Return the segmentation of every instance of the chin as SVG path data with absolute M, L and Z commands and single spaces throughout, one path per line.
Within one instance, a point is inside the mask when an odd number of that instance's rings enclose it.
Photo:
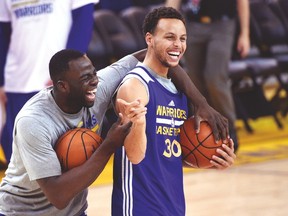
M 171 62 L 169 63 L 169 67 L 174 67 L 179 65 L 179 61 L 177 62 Z
M 95 101 L 91 102 L 86 102 L 85 107 L 89 108 L 93 106 L 95 102 Z

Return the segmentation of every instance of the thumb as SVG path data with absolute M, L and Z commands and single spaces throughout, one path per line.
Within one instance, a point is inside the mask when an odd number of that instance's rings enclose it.
M 122 104 L 124 105 L 127 105 L 127 102 L 124 100 L 120 98 L 119 99 L 118 97 L 117 102 Z

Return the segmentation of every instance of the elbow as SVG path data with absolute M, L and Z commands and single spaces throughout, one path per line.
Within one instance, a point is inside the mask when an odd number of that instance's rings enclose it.
M 146 153 L 146 143 L 144 148 L 143 146 L 142 148 L 137 150 L 137 151 L 126 152 L 127 154 L 127 156 L 130 162 L 135 165 L 140 163 L 143 159 L 144 160 Z
M 145 153 L 142 153 L 144 154 L 138 155 L 137 157 L 133 156 L 135 157 L 130 157 L 128 156 L 129 161 L 133 164 L 136 165 L 140 163 L 145 157 Z
M 129 160 L 132 164 L 138 164 L 145 158 L 147 146 L 147 143 L 146 134 L 143 139 L 142 138 L 140 142 L 139 140 L 137 141 L 133 140 L 133 142 L 127 142 L 127 140 L 126 139 L 124 145 L 126 153 L 126 154 Z
M 69 203 L 58 203 L 54 205 L 58 210 L 62 210 L 66 208 L 68 204 Z
M 60 210 L 61 210 L 65 209 L 68 205 L 70 201 L 70 198 L 69 200 L 64 198 L 63 196 L 59 196 L 59 193 L 57 198 L 57 196 L 52 199 L 49 199 L 49 200 L 53 206 Z

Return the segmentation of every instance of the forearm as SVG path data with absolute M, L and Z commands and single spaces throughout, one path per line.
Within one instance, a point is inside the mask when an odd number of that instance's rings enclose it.
M 147 139 L 145 131 L 146 129 L 146 123 L 143 123 L 139 124 L 133 123 L 131 130 L 127 136 L 124 142 L 125 150 L 128 158 L 133 164 L 137 164 L 141 162 L 144 159 L 146 151 L 147 143 Z
M 238 15 L 239 19 L 240 27 L 240 35 L 247 37 L 249 37 L 250 32 L 249 25 L 250 20 L 249 5 L 249 1 L 247 0 L 237 0 Z
M 168 76 L 170 77 L 177 88 L 179 90 L 185 94 L 190 102 L 194 105 L 192 106 L 197 106 L 206 105 L 207 103 L 206 99 L 205 98 L 199 91 L 194 84 L 188 75 L 181 66 L 177 66 L 172 68 L 171 69 L 170 67 Z
M 180 9 L 180 7 L 182 0 L 166 0 L 165 5 L 167 7 L 172 7 L 178 10 Z
M 93 153 L 89 160 L 87 160 L 84 164 L 80 166 L 70 170 L 57 177 L 54 177 L 38 180 L 37 181 L 41 187 L 48 199 L 56 208 L 61 209 L 65 208 L 69 203 L 77 194 L 85 189 L 94 182 L 101 173 L 115 150 L 114 148 L 111 148 L 112 144 L 107 141 L 105 139 L 96 152 Z
M 147 49 L 144 49 L 137 51 L 132 54 L 137 60 L 143 62 L 144 59 L 147 51 Z

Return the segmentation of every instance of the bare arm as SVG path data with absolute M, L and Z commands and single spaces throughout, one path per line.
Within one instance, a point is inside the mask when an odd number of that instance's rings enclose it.
M 137 51 L 132 54 L 134 57 L 138 59 L 138 61 L 143 62 L 144 59 L 146 55 L 147 51 L 147 49 L 143 49 L 138 51 Z
M 250 21 L 249 4 L 249 0 L 237 0 L 237 4 L 239 20 L 240 24 L 240 33 L 238 39 L 237 45 L 237 49 L 240 54 L 241 58 L 246 57 L 250 49 L 250 32 L 249 25 Z
M 37 180 L 37 182 L 45 194 L 48 199 L 56 208 L 61 209 L 65 208 L 74 197 L 80 192 L 85 189 L 96 180 L 103 170 L 109 159 L 114 152 L 116 148 L 121 146 L 126 136 L 129 132 L 131 126 L 130 122 L 126 124 L 122 124 L 121 116 L 116 123 L 112 126 L 107 135 L 106 138 L 100 146 L 84 164 L 78 167 L 72 169 L 66 172 L 59 176 L 45 178 Z
M 134 164 L 138 164 L 143 160 L 145 156 L 147 143 L 146 132 L 146 120 L 145 115 L 141 115 L 140 117 L 134 120 L 130 132 L 125 139 L 124 144 L 125 150 L 129 160 Z M 135 108 L 143 109 L 148 102 L 148 96 L 145 88 L 141 82 L 135 78 L 130 78 L 123 83 L 119 89 L 117 93 L 116 108 L 117 112 L 123 113 L 124 117 L 124 121 L 131 121 L 131 119 L 127 112 L 123 111 L 123 103 L 120 103 L 121 99 L 129 103 L 129 102 L 138 101 L 139 105 Z M 145 110 L 146 112 L 146 107 Z
M 228 120 L 209 105 L 206 100 L 196 87 L 188 75 L 180 65 L 170 69 L 169 74 L 173 82 L 180 91 L 184 92 L 193 106 L 194 111 L 195 123 L 195 129 L 198 133 L 200 129 L 200 122 L 205 120 L 209 123 L 212 128 L 213 133 L 216 141 L 217 141 L 221 138 L 222 140 L 226 140 L 228 136 L 228 130 L 229 132 L 228 124 Z
M 178 10 L 180 9 L 180 7 L 182 0 L 166 0 L 165 5 L 167 7 L 172 7 Z

